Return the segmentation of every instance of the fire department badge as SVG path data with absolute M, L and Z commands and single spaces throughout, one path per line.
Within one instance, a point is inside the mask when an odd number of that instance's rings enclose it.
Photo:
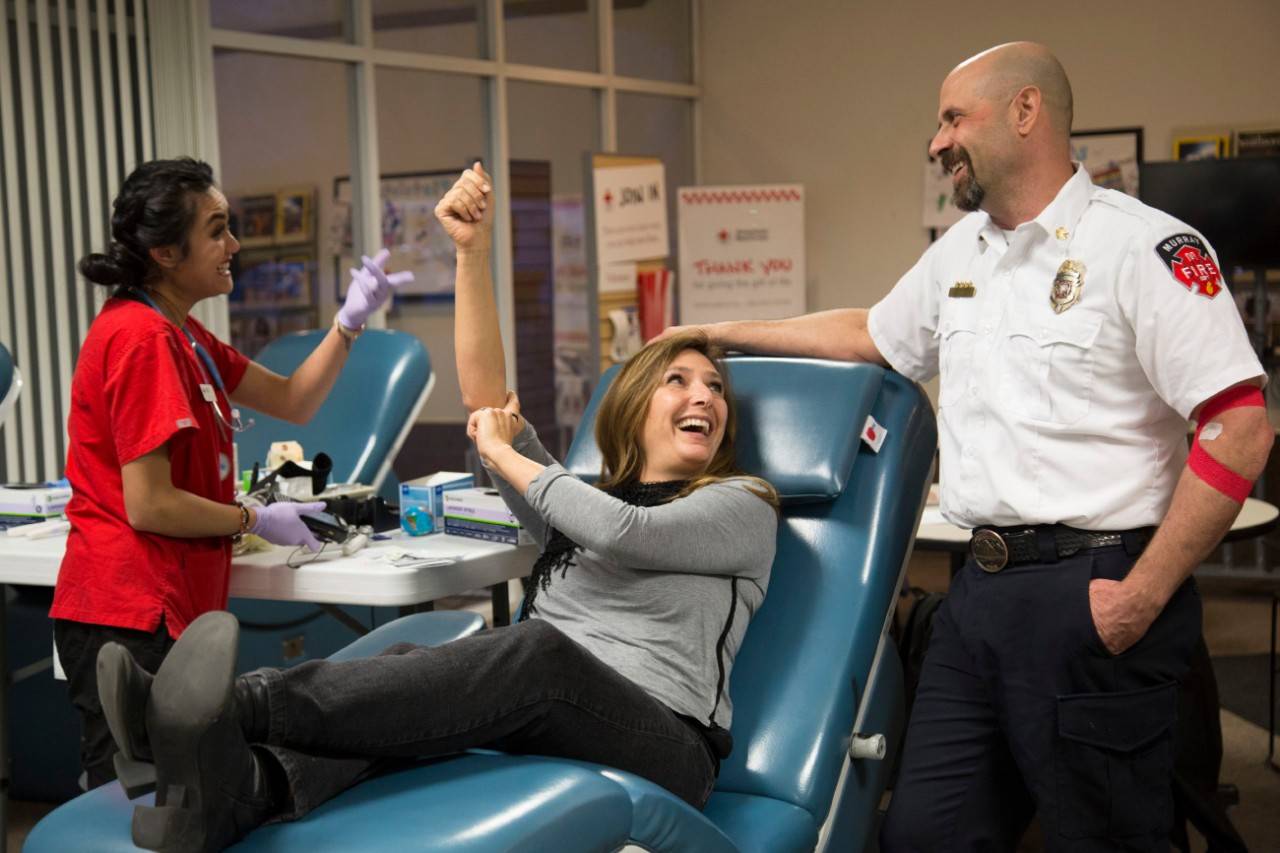
M 1078 302 L 1084 285 L 1084 276 L 1087 268 L 1082 262 L 1066 258 L 1061 264 L 1056 274 L 1051 288 L 1050 303 L 1055 313 L 1060 314 Z
M 1224 287 L 1220 272 L 1203 241 L 1195 234 L 1183 233 L 1166 238 L 1157 244 L 1156 251 L 1177 282 L 1189 290 L 1211 299 L 1217 295 Z

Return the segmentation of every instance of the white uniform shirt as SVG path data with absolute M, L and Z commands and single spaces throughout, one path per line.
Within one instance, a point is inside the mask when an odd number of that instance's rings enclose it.
M 1187 225 L 1120 192 L 1093 187 L 1087 172 L 1079 168 L 1039 217 L 1016 228 L 1009 241 L 985 212 L 970 213 L 933 244 L 887 296 L 870 310 L 871 339 L 893 368 L 919 382 L 941 373 L 938 405 L 943 516 L 958 526 L 1060 523 L 1091 530 L 1118 530 L 1161 523 L 1186 458 L 1186 424 L 1191 411 L 1224 388 L 1264 374 L 1206 242 Z M 1084 263 L 1083 284 L 1075 303 L 1057 313 L 1050 299 L 1056 275 L 1066 259 Z

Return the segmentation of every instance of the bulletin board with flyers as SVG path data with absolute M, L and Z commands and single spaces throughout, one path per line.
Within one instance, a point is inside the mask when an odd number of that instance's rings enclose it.
M 631 356 L 672 321 L 674 275 L 668 267 L 669 239 L 664 165 L 659 158 L 590 153 L 585 156 L 586 228 L 589 316 L 593 317 L 589 363 L 598 364 L 601 372 Z

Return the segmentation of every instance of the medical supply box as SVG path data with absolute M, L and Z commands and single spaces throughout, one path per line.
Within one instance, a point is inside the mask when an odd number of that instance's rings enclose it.
M 0 515 L 40 518 L 50 518 L 60 515 L 71 498 L 71 487 L 41 485 L 37 486 L 19 486 L 7 485 L 0 487 Z
M 474 487 L 474 478 L 472 474 L 459 472 L 439 472 L 432 475 L 402 482 L 400 486 L 400 511 L 402 515 L 410 508 L 417 508 L 431 515 L 434 530 L 441 530 L 443 523 L 443 497 L 446 492 L 457 489 L 468 489 Z
M 472 488 L 445 492 L 443 497 L 444 533 L 516 545 L 531 544 L 533 539 L 507 507 L 498 492 L 493 489 Z

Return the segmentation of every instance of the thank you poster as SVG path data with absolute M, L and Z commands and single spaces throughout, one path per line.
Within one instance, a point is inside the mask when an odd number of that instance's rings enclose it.
M 680 271 L 678 286 L 681 325 L 736 319 L 774 319 L 805 313 L 804 193 L 802 184 L 686 187 L 678 189 L 678 220 Z

